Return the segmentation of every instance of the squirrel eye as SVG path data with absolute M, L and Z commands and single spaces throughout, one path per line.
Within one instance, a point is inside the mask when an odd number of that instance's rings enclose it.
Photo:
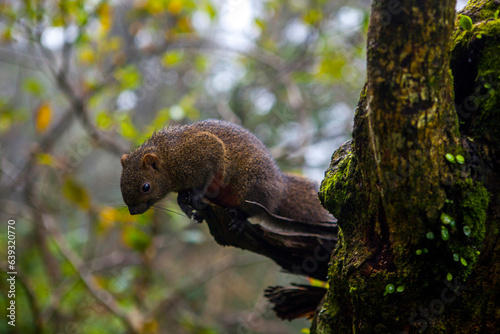
M 142 188 L 143 192 L 148 192 L 151 188 L 150 184 L 149 183 L 145 183 Z

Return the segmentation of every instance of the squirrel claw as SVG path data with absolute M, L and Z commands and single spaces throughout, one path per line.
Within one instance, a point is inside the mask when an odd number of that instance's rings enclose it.
M 199 212 L 192 212 L 191 217 L 192 220 L 196 222 L 195 223 L 199 224 L 203 222 L 204 218 Z

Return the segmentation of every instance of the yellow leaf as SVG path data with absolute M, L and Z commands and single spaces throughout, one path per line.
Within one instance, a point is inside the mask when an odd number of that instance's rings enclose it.
M 1 40 L 4 42 L 10 42 L 12 39 L 12 32 L 11 28 L 8 28 L 4 30 L 1 35 Z
M 322 60 L 319 66 L 319 73 L 317 74 L 323 75 L 327 78 L 334 79 L 340 79 L 342 76 L 342 71 L 346 63 L 345 59 L 338 57 L 330 57 Z
M 109 207 L 103 207 L 99 213 L 99 227 L 104 229 L 105 230 L 106 230 L 112 227 L 117 219 L 117 211 L 115 208 Z
M 52 110 L 50 105 L 48 103 L 44 102 L 38 107 L 38 108 L 35 115 L 36 131 L 39 133 L 44 133 L 50 123 L 51 119 Z
M 90 200 L 86 190 L 81 185 L 71 178 L 67 178 L 63 184 L 62 191 L 65 197 L 72 202 L 78 205 L 82 209 L 86 210 L 90 208 Z
M 117 222 L 126 223 L 135 223 L 137 218 L 137 216 L 134 216 L 130 215 L 128 208 L 125 207 L 116 211 L 116 220 Z
M 101 219 L 109 221 L 116 221 L 117 211 L 115 208 L 109 207 L 105 207 L 100 211 L 99 215 Z
M 111 6 L 106 3 L 104 3 L 99 7 L 97 11 L 100 17 L 101 29 L 101 34 L 103 35 L 107 33 L 111 27 L 112 23 L 112 17 L 113 15 Z
M 307 278 L 307 279 L 311 285 L 311 286 L 318 287 L 328 288 L 328 283 L 317 279 L 311 278 Z
M 95 52 L 92 48 L 88 47 L 84 47 L 79 53 L 78 56 L 81 62 L 87 64 L 89 64 L 95 61 Z
M 191 32 L 191 22 L 189 18 L 185 16 L 180 18 L 179 18 L 177 22 L 177 27 L 178 31 L 183 33 L 187 33 Z
M 41 153 L 36 155 L 36 159 L 38 163 L 39 164 L 51 166 L 54 164 L 54 159 L 52 155 L 45 153 Z
M 323 18 L 323 14 L 321 11 L 314 9 L 310 9 L 310 10 L 306 12 L 303 18 L 305 22 L 311 25 L 314 25 L 321 21 Z
M 110 38 L 108 48 L 112 51 L 116 51 L 120 49 L 122 47 L 123 43 L 122 38 L 117 36 L 114 36 Z
M 175 65 L 182 61 L 183 57 L 183 51 L 181 50 L 173 50 L 175 51 L 170 51 L 165 53 L 162 58 L 161 62 L 163 66 L 167 67 Z
M 182 2 L 178 0 L 173 0 L 168 4 L 167 9 L 170 13 L 174 15 L 178 15 L 181 12 L 182 8 Z

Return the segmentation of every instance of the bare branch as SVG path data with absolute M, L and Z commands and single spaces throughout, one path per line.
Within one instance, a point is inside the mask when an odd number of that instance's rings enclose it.
M 145 320 L 144 316 L 136 309 L 128 311 L 121 307 L 112 294 L 104 290 L 99 287 L 95 278 L 91 271 L 87 266 L 71 248 L 67 243 L 64 236 L 58 228 L 57 225 L 52 216 L 45 214 L 41 215 L 43 226 L 49 234 L 54 240 L 62 254 L 75 269 L 89 291 L 98 301 L 112 313 L 121 319 L 132 332 L 136 333 L 140 333 Z

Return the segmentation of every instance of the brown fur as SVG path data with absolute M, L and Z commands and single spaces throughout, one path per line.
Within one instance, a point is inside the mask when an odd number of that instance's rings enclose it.
M 169 127 L 157 132 L 141 146 L 121 158 L 123 172 L 121 178 L 121 189 L 124 200 L 132 214 L 143 213 L 153 204 L 164 197 L 170 192 L 190 192 L 199 193 L 207 200 L 229 209 L 235 209 L 246 217 L 257 216 L 274 225 L 287 230 L 297 230 L 297 223 L 313 224 L 317 222 L 326 222 L 334 220 L 321 205 L 317 196 L 318 185 L 303 177 L 282 173 L 265 146 L 253 134 L 239 126 L 228 122 L 213 120 L 206 120 L 189 125 Z M 144 194 L 143 189 L 144 183 L 149 183 L 151 189 Z

